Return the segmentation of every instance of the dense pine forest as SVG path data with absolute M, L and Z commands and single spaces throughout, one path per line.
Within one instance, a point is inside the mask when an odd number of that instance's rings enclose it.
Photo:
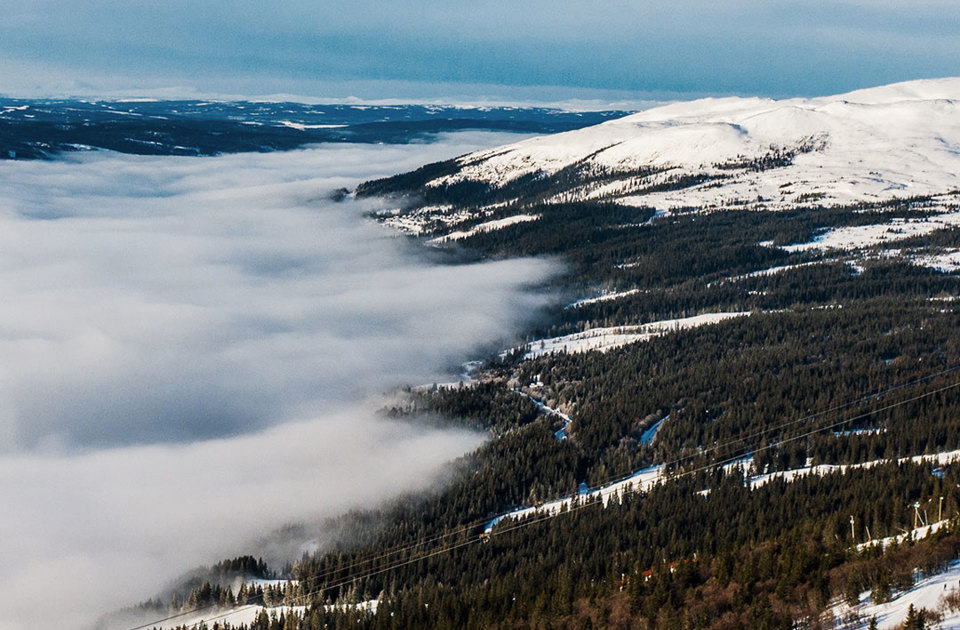
M 949 227 L 918 237 L 859 249 L 788 251 L 779 246 L 806 241 L 826 229 L 925 216 L 924 199 L 867 207 L 815 207 L 781 212 L 732 210 L 655 215 L 654 210 L 599 203 L 546 203 L 569 174 L 517 182 L 510 190 L 421 189 L 422 183 L 454 167 L 442 162 L 415 173 L 363 185 L 358 195 L 391 194 L 412 213 L 426 204 L 451 203 L 467 208 L 503 201 L 483 221 L 525 212 L 541 217 L 439 246 L 455 257 L 549 256 L 562 260 L 566 271 L 547 287 L 558 299 L 513 351 L 489 357 L 465 384 L 404 389 L 383 413 L 398 422 L 454 424 L 490 434 L 485 446 L 450 465 L 448 485 L 429 496 L 411 496 L 373 513 L 352 514 L 331 525 L 354 534 L 275 573 L 250 559 L 212 569 L 181 587 L 171 600 L 143 604 L 161 616 L 208 609 L 208 628 L 225 628 L 216 611 L 248 603 L 271 605 L 247 628 L 262 630 L 338 628 L 533 628 L 714 629 L 833 628 L 838 603 L 854 603 L 866 589 L 880 602 L 960 557 L 960 466 L 912 458 L 960 449 L 960 278 L 916 263 L 917 256 L 960 245 L 960 232 Z M 674 331 L 610 350 L 526 356 L 527 343 L 567 334 L 719 312 L 747 313 L 712 325 Z M 650 466 L 662 466 L 662 478 L 650 487 L 605 501 L 583 498 L 558 511 L 488 525 L 499 514 L 597 488 Z M 924 540 L 858 548 L 858 543 L 911 531 L 920 513 L 925 521 L 950 521 Z M 226 586 L 238 577 L 280 579 L 239 593 Z M 457 225 L 435 224 L 422 239 L 477 224 L 476 217 Z M 828 465 L 853 465 L 795 477 L 771 473 Z M 916 610 L 907 622 L 917 628 L 935 620 L 936 611 Z M 611 292 L 626 292 L 620 298 L 575 302 Z M 376 611 L 353 604 L 377 599 Z

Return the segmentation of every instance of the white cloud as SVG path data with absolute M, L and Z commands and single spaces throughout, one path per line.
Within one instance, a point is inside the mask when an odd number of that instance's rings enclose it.
M 6 303 L 0 318 L 0 452 L 56 444 L 98 445 L 219 436 L 318 413 L 324 408 L 391 385 L 402 379 L 431 380 L 445 363 L 496 334 L 521 311 L 513 301 L 516 289 L 543 276 L 548 266 L 538 261 L 518 261 L 510 264 L 425 267 L 391 233 L 359 221 L 357 205 L 328 202 L 324 196 L 350 174 L 388 168 L 389 160 L 436 149 L 338 147 L 262 156 L 238 155 L 213 159 L 90 156 L 73 161 L 6 163 L 0 172 L 0 291 Z
M 0 449 L 0 492 L 6 504 L 0 515 L 0 628 L 78 627 L 110 609 L 150 595 L 179 572 L 197 564 L 251 551 L 249 541 L 289 522 L 333 515 L 434 483 L 441 464 L 479 444 L 477 434 L 409 428 L 375 418 L 365 399 L 394 385 L 434 381 L 478 347 L 517 327 L 544 299 L 526 289 L 553 273 L 552 265 L 535 259 L 462 266 L 425 264 L 403 239 L 361 220 L 357 204 L 326 201 L 327 191 L 368 177 L 393 173 L 505 138 L 470 133 L 422 146 L 335 146 L 285 153 L 204 158 L 153 158 L 92 154 L 56 162 L 0 162 Z
M 425 431 L 374 418 L 368 410 L 356 409 L 344 414 L 275 428 L 261 434 L 175 446 L 147 446 L 108 450 L 73 456 L 17 456 L 0 459 L 0 485 L 8 512 L 0 521 L 0 552 L 5 560 L 0 568 L 0 628 L 83 627 L 102 614 L 157 593 L 165 583 L 187 568 L 257 550 L 248 544 L 282 524 L 329 517 L 351 509 L 370 507 L 401 492 L 425 487 L 437 481 L 438 465 L 479 445 L 479 436 L 463 432 Z

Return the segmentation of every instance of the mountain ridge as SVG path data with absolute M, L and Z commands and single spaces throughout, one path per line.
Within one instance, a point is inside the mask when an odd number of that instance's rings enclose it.
M 580 129 L 526 140 L 470 154 L 445 163 L 432 177 L 428 172 L 413 186 L 360 187 L 358 194 L 400 193 L 418 199 L 413 205 L 418 214 L 406 211 L 400 214 L 422 217 L 421 229 L 451 207 L 462 207 L 463 189 L 483 190 L 483 196 L 522 208 L 526 203 L 607 202 L 629 207 L 653 208 L 659 213 L 729 209 L 794 209 L 816 203 L 821 206 L 893 203 L 920 198 L 933 208 L 953 207 L 960 199 L 960 77 L 899 83 L 834 96 L 780 100 L 736 97 L 712 98 L 666 105 Z M 493 206 L 480 206 L 475 216 L 485 216 Z M 551 178 L 564 180 L 562 185 L 544 186 Z

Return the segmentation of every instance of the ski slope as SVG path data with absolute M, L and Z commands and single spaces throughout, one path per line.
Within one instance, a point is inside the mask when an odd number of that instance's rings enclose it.
M 576 494 L 562 497 L 534 506 L 526 506 L 501 514 L 489 521 L 484 531 L 488 534 L 492 532 L 495 526 L 505 520 L 517 520 L 532 516 L 549 516 L 559 514 L 577 506 L 599 499 L 605 508 L 612 499 L 620 500 L 624 494 L 632 492 L 647 492 L 658 484 L 669 481 L 670 477 L 664 473 L 664 466 L 660 464 L 644 468 L 625 477 L 603 485 L 595 489 L 588 489 L 584 483 Z M 748 474 L 754 461 L 750 455 L 722 465 L 725 474 L 730 474 L 739 468 L 744 476 L 744 483 L 752 489 L 756 489 L 776 479 L 783 479 L 788 483 L 808 475 L 821 476 L 835 472 L 872 467 L 887 463 L 891 460 L 876 460 L 859 464 L 839 465 L 825 464 L 763 474 Z M 898 458 L 896 463 L 928 463 L 940 466 L 960 460 L 960 450 Z M 940 526 L 934 523 L 921 533 L 919 529 L 914 533 L 915 537 L 932 533 Z M 709 495 L 709 490 L 703 490 L 699 494 L 705 497 Z M 669 419 L 665 417 L 661 422 Z
M 918 610 L 923 608 L 929 611 L 941 610 L 944 596 L 960 589 L 960 560 L 955 560 L 947 571 L 921 579 L 911 588 L 895 594 L 891 601 L 883 604 L 873 603 L 868 590 L 861 594 L 859 605 L 851 607 L 844 603 L 834 607 L 835 627 L 839 630 L 864 630 L 868 628 L 872 617 L 876 617 L 878 630 L 891 630 L 898 627 L 906 618 L 910 605 Z M 960 629 L 960 611 L 944 609 L 942 621 L 929 627 L 943 630 Z M 852 621 L 844 621 L 852 617 Z
M 605 507 L 611 499 L 622 497 L 626 492 L 643 492 L 648 491 L 663 480 L 663 467 L 658 465 L 642 469 L 627 477 L 606 485 L 600 488 L 561 498 L 535 506 L 524 507 L 496 517 L 487 524 L 484 531 L 488 534 L 492 532 L 495 526 L 505 519 L 516 520 L 535 515 L 540 516 L 555 515 L 577 506 L 599 499 Z
M 801 477 L 810 475 L 821 476 L 837 472 L 845 472 L 849 470 L 869 468 L 888 463 L 891 460 L 881 459 L 855 464 L 842 464 L 838 465 L 828 464 L 813 465 L 789 470 L 756 475 L 749 478 L 749 484 L 753 489 L 766 484 L 775 479 L 783 479 L 789 482 Z M 916 464 L 928 463 L 940 466 L 955 462 L 960 460 L 960 450 L 954 450 L 940 453 L 905 457 L 894 460 L 899 464 L 911 463 Z

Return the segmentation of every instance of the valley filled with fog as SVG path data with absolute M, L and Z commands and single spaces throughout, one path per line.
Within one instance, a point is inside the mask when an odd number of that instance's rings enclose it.
M 430 263 L 403 238 L 364 219 L 365 205 L 331 201 L 329 191 L 517 138 L 513 135 L 477 132 L 442 136 L 436 143 L 393 146 L 339 144 L 286 152 L 201 158 L 132 156 L 93 151 L 53 161 L 0 162 L 0 286 L 6 302 L 0 312 L 0 491 L 8 507 L 0 518 L 0 627 L 83 627 L 104 612 L 151 596 L 183 570 L 248 551 L 251 540 L 292 522 L 314 522 L 442 482 L 444 464 L 481 444 L 483 434 L 408 425 L 377 416 L 375 398 L 395 386 L 447 380 L 481 347 L 519 330 L 548 298 L 532 289 L 557 271 L 554 265 L 538 258 L 460 265 Z

